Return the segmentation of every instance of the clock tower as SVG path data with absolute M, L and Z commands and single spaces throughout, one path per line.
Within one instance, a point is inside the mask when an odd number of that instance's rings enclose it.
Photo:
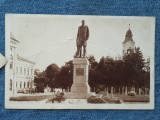
M 134 52 L 135 45 L 135 41 L 134 43 L 132 36 L 134 35 L 132 35 L 132 31 L 130 29 L 130 25 L 129 23 L 129 28 L 127 32 L 126 31 L 125 39 L 122 44 L 123 44 L 123 54 L 129 54 Z

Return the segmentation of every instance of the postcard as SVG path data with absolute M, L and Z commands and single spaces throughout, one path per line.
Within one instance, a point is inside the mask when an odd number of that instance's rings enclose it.
M 111 16 L 67 15 L 14 14 L 5 14 L 5 55 L 8 61 L 5 67 L 5 108 L 8 109 L 137 109 L 141 110 L 146 109 L 154 109 L 154 67 L 155 21 L 155 17 Z

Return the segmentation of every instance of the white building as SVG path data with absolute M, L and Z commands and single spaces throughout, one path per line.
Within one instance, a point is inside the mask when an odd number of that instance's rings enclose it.
M 130 30 L 130 27 L 129 27 L 129 30 L 126 32 L 125 39 L 122 44 L 123 44 L 123 54 L 128 54 L 132 52 L 134 52 L 134 49 L 135 49 L 135 42 L 133 40 L 132 36 L 134 36 L 132 35 L 132 31 Z M 130 25 L 129 25 L 130 26 Z
M 27 59 L 22 57 L 17 54 L 17 46 L 20 42 L 14 38 L 14 37 L 11 33 L 10 38 L 10 54 L 11 52 L 10 59 L 10 80 L 9 85 L 10 83 L 9 88 L 11 96 L 12 95 L 14 95 L 18 93 L 33 93 L 34 91 L 34 67 L 35 63 Z

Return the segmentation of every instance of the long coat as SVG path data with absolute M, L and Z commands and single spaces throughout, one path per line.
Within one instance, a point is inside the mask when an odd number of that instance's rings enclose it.
M 79 26 L 78 30 L 77 39 L 77 45 L 86 46 L 87 46 L 87 41 L 89 37 L 89 31 L 88 26 L 84 26 L 86 25 L 82 26 Z

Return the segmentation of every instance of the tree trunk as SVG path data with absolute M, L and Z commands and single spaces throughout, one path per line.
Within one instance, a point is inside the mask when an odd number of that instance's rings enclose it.
M 133 87 L 133 90 L 136 94 L 135 88 L 136 87 Z
M 61 87 L 62 92 L 63 91 L 63 87 Z
M 145 95 L 147 95 L 147 88 L 145 86 Z
M 125 88 L 125 95 L 127 95 L 127 85 Z
M 122 88 L 122 94 L 125 94 L 124 85 Z
M 51 92 L 53 92 L 53 88 L 51 88 Z
M 117 92 L 116 91 L 115 85 L 113 88 L 113 93 Z
M 111 96 L 113 96 L 113 87 L 111 87 Z
M 139 88 L 139 96 L 141 93 L 141 88 Z
M 106 86 L 104 89 L 105 93 L 106 91 Z

